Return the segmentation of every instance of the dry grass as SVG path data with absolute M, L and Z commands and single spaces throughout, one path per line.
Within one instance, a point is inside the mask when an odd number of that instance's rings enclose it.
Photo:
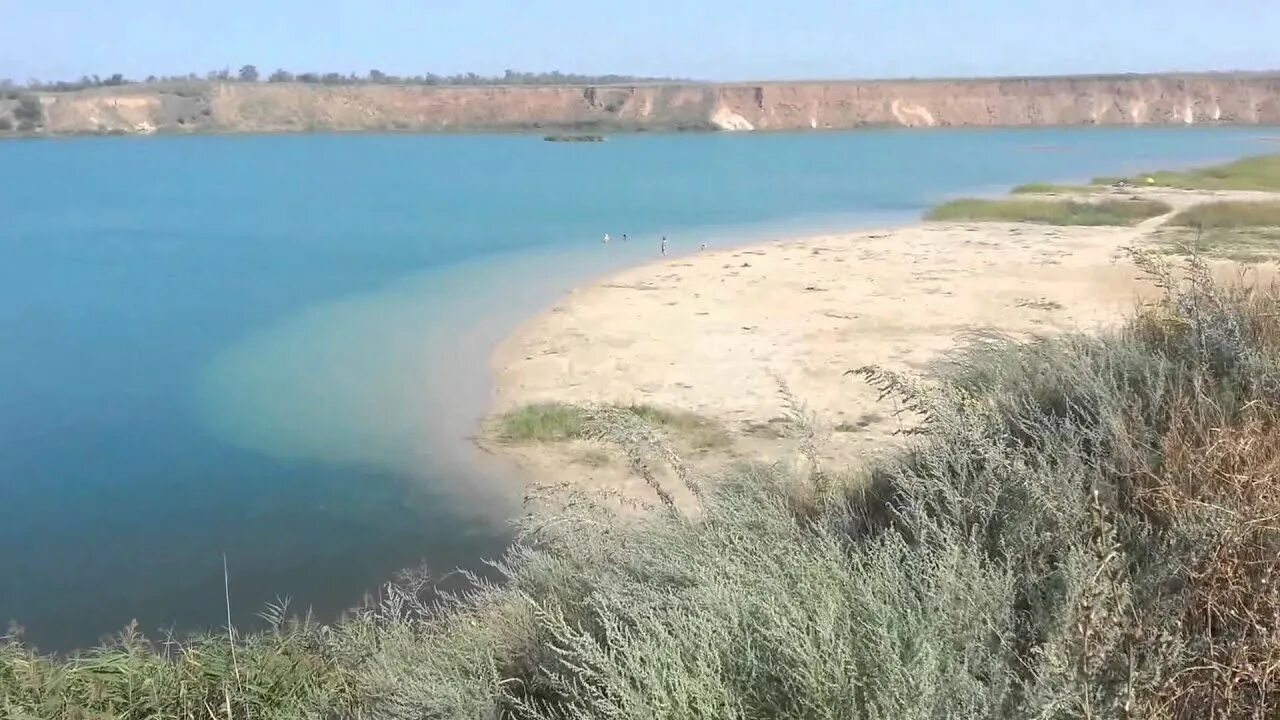
M 1226 327 L 1199 329 L 1166 315 L 1148 314 L 1143 328 L 1159 345 L 1176 345 L 1190 339 L 1212 353 L 1221 368 L 1239 362 L 1245 375 L 1243 387 L 1226 388 L 1227 378 L 1186 388 L 1171 399 L 1167 425 L 1158 442 L 1163 462 L 1160 477 L 1139 473 L 1131 477 L 1141 507 L 1156 524 L 1174 526 L 1195 517 L 1209 533 L 1187 567 L 1186 601 L 1176 627 L 1184 634 L 1189 657 L 1169 676 L 1155 704 L 1172 717 L 1274 717 L 1280 714 L 1280 407 L 1274 375 L 1280 354 L 1280 301 L 1273 286 L 1268 293 L 1225 296 L 1212 289 L 1200 297 L 1207 322 L 1227 320 Z M 1221 343 L 1247 342 L 1234 357 L 1222 353 Z M 1245 312 L 1225 317 L 1220 313 L 1224 300 Z M 1248 368 L 1267 368 L 1256 375 Z M 1234 394 L 1239 402 L 1224 402 Z
M 1223 517 L 1222 528 L 1189 572 L 1189 600 L 1182 617 L 1183 629 L 1191 638 L 1197 661 L 1187 663 L 1165 688 L 1163 700 L 1186 716 L 1195 708 L 1223 711 L 1264 708 L 1280 713 L 1280 579 L 1277 575 L 1280 544 L 1280 416 L 1275 407 L 1253 405 L 1232 423 L 1223 417 L 1208 428 L 1181 415 L 1163 439 L 1168 476 L 1176 481 L 1147 487 L 1147 503 L 1163 522 L 1173 522 L 1191 506 L 1212 508 Z

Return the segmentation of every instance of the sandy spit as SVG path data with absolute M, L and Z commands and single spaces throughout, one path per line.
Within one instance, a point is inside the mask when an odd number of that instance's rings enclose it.
M 705 251 L 633 268 L 575 290 L 506 339 L 495 351 L 493 416 L 530 402 L 641 403 L 693 411 L 722 422 L 735 437 L 732 447 L 693 458 L 705 470 L 732 460 L 776 461 L 794 458 L 795 440 L 773 432 L 788 409 L 778 390 L 781 378 L 818 420 L 823 458 L 836 468 L 857 465 L 895 445 L 902 422 L 891 402 L 879 400 L 877 391 L 846 371 L 870 364 L 918 375 L 969 334 L 994 331 L 1028 337 L 1114 325 L 1151 288 L 1143 286 L 1125 248 L 1143 245 L 1163 217 L 1133 227 L 1053 227 L 1018 224 L 928 223 L 884 230 L 834 234 L 724 250 Z M 602 461 L 601 452 L 578 443 L 511 447 L 488 441 L 485 446 L 515 458 L 535 482 L 577 484 L 651 496 L 620 460 Z M 1143 193 L 1181 207 L 1225 195 L 1152 191 Z

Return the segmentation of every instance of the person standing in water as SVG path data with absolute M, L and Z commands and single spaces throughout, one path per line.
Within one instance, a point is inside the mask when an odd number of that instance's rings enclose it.
M 660 250 L 662 256 L 666 256 L 667 252 L 667 240 L 666 236 L 662 236 Z
M 628 239 L 628 237 L 626 233 L 624 233 L 621 238 L 622 242 L 626 243 Z
M 603 237 L 602 243 L 607 245 L 610 241 L 610 237 L 608 233 L 605 233 Z

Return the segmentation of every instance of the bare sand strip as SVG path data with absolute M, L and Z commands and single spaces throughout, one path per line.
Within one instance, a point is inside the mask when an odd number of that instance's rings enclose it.
M 930 223 L 879 231 L 828 235 L 692 255 L 634 268 L 570 293 L 553 308 L 526 323 L 494 353 L 494 414 L 535 402 L 647 404 L 692 411 L 722 422 L 735 436 L 731 449 L 711 452 L 699 462 L 707 467 L 732 459 L 772 461 L 794 457 L 794 440 L 773 431 L 786 410 L 777 379 L 783 379 L 826 429 L 822 452 L 835 467 L 846 467 L 890 446 L 900 423 L 891 404 L 879 401 L 875 390 L 845 371 L 870 364 L 919 374 L 968 333 L 991 331 L 1030 336 L 1099 328 L 1115 322 L 1137 302 L 1142 289 L 1125 247 L 1141 246 L 1163 217 L 1132 227 L 1063 227 L 994 223 Z M 605 461 L 578 443 L 501 446 L 541 483 L 562 480 L 645 494 L 620 461 Z M 1181 207 L 1228 194 L 1150 191 L 1140 193 Z

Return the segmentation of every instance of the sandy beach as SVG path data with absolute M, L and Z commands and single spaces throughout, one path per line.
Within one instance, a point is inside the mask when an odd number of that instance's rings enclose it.
M 707 470 L 731 460 L 777 461 L 795 457 L 795 439 L 779 431 L 788 406 L 779 391 L 781 379 L 817 419 L 822 457 L 834 467 L 850 467 L 893 446 L 902 423 L 890 401 L 880 401 L 876 390 L 846 371 L 870 364 L 918 375 L 970 333 L 995 331 L 1027 337 L 1075 330 L 1092 331 L 1116 322 L 1146 292 L 1125 248 L 1143 246 L 1167 215 L 1130 227 L 1066 227 L 996 223 L 924 223 L 892 229 L 826 235 L 723 250 L 702 251 L 633 268 L 577 289 L 525 324 L 494 352 L 494 416 L 525 404 L 539 402 L 643 404 L 694 412 L 721 422 L 734 438 L 730 447 L 694 454 L 693 463 Z M 647 494 L 619 460 L 606 462 L 579 443 L 491 445 L 516 459 L 536 482 L 557 483 L 568 466 L 576 483 Z M 1264 194 L 1125 190 L 1123 197 L 1139 194 L 1167 202 L 1177 209 L 1209 200 L 1256 199 Z

